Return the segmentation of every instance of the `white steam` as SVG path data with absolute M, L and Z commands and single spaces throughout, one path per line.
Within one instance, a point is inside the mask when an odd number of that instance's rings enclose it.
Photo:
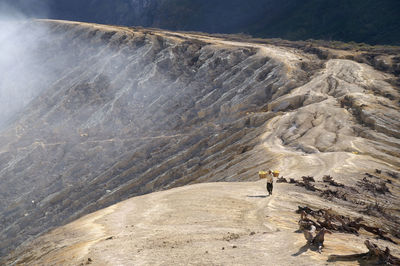
M 0 126 L 4 125 L 35 97 L 44 87 L 49 81 L 49 73 L 50 69 L 45 68 L 41 57 L 37 54 L 40 49 L 40 40 L 46 37 L 46 27 L 33 27 L 29 21 L 29 19 L 15 9 L 1 2 L 0 7 Z

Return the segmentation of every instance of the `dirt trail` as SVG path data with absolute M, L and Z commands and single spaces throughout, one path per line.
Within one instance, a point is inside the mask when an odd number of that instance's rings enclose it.
M 338 235 L 331 239 L 327 237 L 325 251 L 321 254 L 305 249 L 303 234 L 295 232 L 298 228 L 293 199 L 300 196 L 291 185 L 276 184 L 273 196 L 266 196 L 265 181 L 250 183 L 220 183 L 200 184 L 178 188 L 134 198 L 84 217 L 64 227 L 59 228 L 35 241 L 31 246 L 38 248 L 23 252 L 23 256 L 18 257 L 17 265 L 22 262 L 32 265 L 78 265 L 82 263 L 90 262 L 94 265 L 324 265 L 329 254 L 342 251 L 348 254 L 365 251 L 361 242 L 353 241 L 353 237 Z M 303 200 L 307 200 L 307 196 L 302 194 Z M 42 244 L 47 243 L 46 249 Z
M 304 53 L 302 54 L 298 51 L 296 49 L 282 48 L 275 46 L 264 44 L 259 44 L 247 42 L 231 41 L 223 40 L 219 38 L 188 33 L 181 33 L 164 31 L 159 33 L 162 35 L 165 35 L 165 33 L 172 35 L 177 36 L 184 38 L 188 38 L 188 37 L 207 42 L 217 45 L 239 47 L 256 48 L 258 56 L 270 57 L 275 59 L 285 64 L 286 65 L 287 73 L 290 77 L 292 70 L 296 68 L 296 64 L 307 57 Z

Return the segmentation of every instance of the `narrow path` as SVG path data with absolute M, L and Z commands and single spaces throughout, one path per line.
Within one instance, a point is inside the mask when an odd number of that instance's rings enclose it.
M 20 256 L 19 261 L 42 265 L 75 265 L 84 264 L 90 261 L 93 265 L 311 265 L 325 265 L 327 255 L 301 251 L 301 255 L 296 255 L 304 244 L 303 235 L 295 232 L 298 228 L 297 222 L 298 218 L 294 211 L 297 206 L 293 201 L 299 194 L 290 190 L 293 186 L 276 184 L 273 196 L 266 196 L 265 181 L 244 183 L 214 183 L 193 185 L 150 194 L 130 199 L 82 218 L 66 226 L 60 228 L 34 241 L 34 249 L 24 252 L 24 256 Z M 42 243 L 47 243 L 44 249 Z

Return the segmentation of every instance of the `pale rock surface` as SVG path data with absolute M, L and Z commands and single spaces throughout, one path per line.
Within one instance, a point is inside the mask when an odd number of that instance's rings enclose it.
M 54 230 L 48 234 L 36 240 L 9 263 L 32 265 L 74 265 L 85 264 L 90 261 L 92 265 L 325 265 L 329 255 L 362 253 L 366 251 L 362 241 L 365 237 L 358 238 L 352 235 L 339 234 L 326 236 L 325 246 L 321 254 L 303 247 L 306 242 L 302 233 L 296 232 L 298 216 L 295 212 L 297 203 L 308 203 L 314 206 L 338 208 L 327 201 L 317 200 L 292 189 L 288 184 L 275 185 L 274 195 L 268 197 L 264 181 L 254 182 L 201 184 L 183 187 L 155 193 L 130 199 L 84 217 L 72 223 Z M 341 265 L 355 265 L 355 262 L 341 262 Z
M 387 203 L 393 219 L 366 216 L 366 220 L 394 229 L 399 220 L 399 179 L 395 177 L 400 167 L 400 125 L 399 88 L 394 85 L 396 77 L 365 64 L 342 58 L 321 60 L 315 55 L 293 47 L 234 41 L 205 35 L 58 21 L 36 21 L 40 25 L 45 25 L 53 35 L 52 43 L 43 42 L 48 67 L 57 66 L 60 77 L 22 110 L 0 134 L 0 189 L 2 200 L 0 207 L 0 252 L 5 256 L 17 245 L 50 229 L 131 197 L 190 184 L 220 181 L 255 181 L 259 169 L 278 169 L 284 177 L 299 178 L 304 175 L 313 175 L 319 182 L 326 173 L 347 186 L 357 186 L 364 173 L 381 169 L 380 180 L 388 183 L 391 194 L 377 197 L 360 193 L 368 204 L 378 199 Z M 336 234 L 334 239 L 327 236 L 327 244 L 322 255 L 309 251 L 293 257 L 304 244 L 304 235 L 296 233 L 298 216 L 294 212 L 300 203 L 321 208 L 332 207 L 347 215 L 358 216 L 360 210 L 345 202 L 323 199 L 291 185 L 278 185 L 272 198 L 250 197 L 264 195 L 264 183 L 208 184 L 185 187 L 134 198 L 87 216 L 38 239 L 31 247 L 28 242 L 7 258 L 11 261 L 38 263 L 85 263 L 89 257 L 100 265 L 126 264 L 134 260 L 138 264 L 267 264 L 271 265 L 288 264 L 305 265 L 326 263 L 327 254 L 364 252 L 362 237 Z M 71 56 L 54 63 L 53 55 L 71 50 Z M 228 233 L 240 234 L 238 239 L 227 242 Z

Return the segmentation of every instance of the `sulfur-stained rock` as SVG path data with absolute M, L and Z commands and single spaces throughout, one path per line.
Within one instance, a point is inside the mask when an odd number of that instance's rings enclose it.
M 39 45 L 33 51 L 45 69 L 51 69 L 51 76 L 32 82 L 39 87 L 37 97 L 23 105 L 17 114 L 7 117 L 0 132 L 0 241 L 0 256 L 5 254 L 32 235 L 37 234 L 93 211 L 136 195 L 196 182 L 254 180 L 258 168 L 277 168 L 286 176 L 320 176 L 330 174 L 340 177 L 339 183 L 356 182 L 358 172 L 377 169 L 397 173 L 400 166 L 399 155 L 400 110 L 398 89 L 392 81 L 396 78 L 389 72 L 383 72 L 365 64 L 343 59 L 331 59 L 329 54 L 322 54 L 321 59 L 300 49 L 280 46 L 238 42 L 203 35 L 59 21 L 33 21 L 23 25 L 30 29 L 42 26 L 47 30 L 37 36 Z M 18 234 L 18 230 L 28 223 L 30 227 Z M 37 204 L 35 208 L 30 205 L 33 199 Z

